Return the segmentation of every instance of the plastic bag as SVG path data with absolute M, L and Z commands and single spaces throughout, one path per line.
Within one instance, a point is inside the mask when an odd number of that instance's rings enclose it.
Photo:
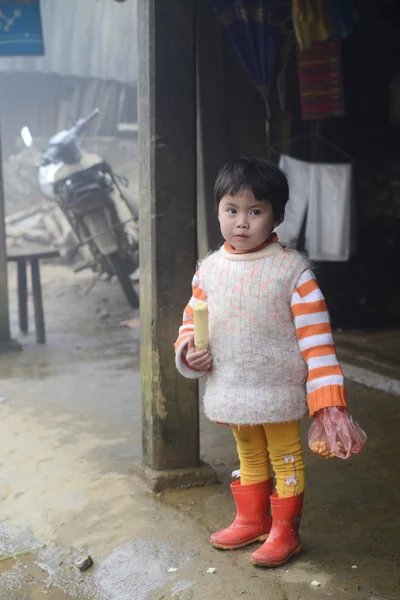
M 308 433 L 308 440 L 310 449 L 315 453 L 325 458 L 332 458 L 337 457 L 343 459 L 347 459 L 353 454 L 358 454 L 362 449 L 367 438 L 366 434 L 358 424 L 354 421 L 346 408 L 329 407 L 320 410 L 316 415 L 315 420 L 311 426 Z

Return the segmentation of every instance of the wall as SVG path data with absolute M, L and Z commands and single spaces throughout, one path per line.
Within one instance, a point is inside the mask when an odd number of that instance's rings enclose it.
M 19 137 L 22 126 L 28 125 L 34 137 L 49 138 L 62 129 L 69 128 L 78 118 L 87 114 L 97 106 L 100 110 L 100 115 L 91 123 L 89 133 L 92 135 L 111 136 L 115 135 L 117 122 L 120 116 L 123 120 L 136 122 L 137 115 L 136 104 L 136 88 L 113 81 L 103 81 L 92 79 L 82 79 L 75 77 L 62 77 L 58 75 L 43 75 L 39 73 L 0 73 L 0 118 L 2 125 L 3 159 L 15 151 L 15 140 Z M 125 96 L 126 102 L 121 102 Z
M 45 57 L 0 57 L 0 72 L 17 72 L 51 74 L 108 80 L 112 80 L 131 85 L 137 82 L 137 27 L 136 0 L 127 0 L 123 2 L 116 2 L 112 0 L 40 0 L 45 46 Z

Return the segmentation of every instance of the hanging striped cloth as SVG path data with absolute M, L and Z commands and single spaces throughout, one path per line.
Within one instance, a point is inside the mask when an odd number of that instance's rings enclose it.
M 303 52 L 297 44 L 297 58 L 302 114 L 303 121 L 340 117 L 345 116 L 345 107 L 342 72 L 342 47 L 341 40 L 328 40 L 323 42 L 314 42 L 311 47 Z

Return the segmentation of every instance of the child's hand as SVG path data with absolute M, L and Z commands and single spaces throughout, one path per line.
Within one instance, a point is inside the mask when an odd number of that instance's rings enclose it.
M 349 413 L 348 408 L 342 406 L 340 407 L 326 407 L 321 409 L 316 413 L 314 421 L 309 430 L 308 436 L 309 446 L 314 453 L 326 458 L 332 458 L 337 457 L 343 459 L 347 459 L 353 454 L 358 454 L 363 447 L 367 438 L 365 433 L 358 424 L 354 421 Z
M 194 335 L 189 340 L 186 356 L 186 360 L 189 366 L 194 369 L 200 371 L 209 371 L 212 366 L 212 357 L 209 351 L 207 350 L 196 351 L 194 343 Z

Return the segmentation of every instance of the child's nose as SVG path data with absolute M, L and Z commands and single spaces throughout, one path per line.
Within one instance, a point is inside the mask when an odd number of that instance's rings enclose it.
M 237 222 L 237 226 L 240 228 L 247 228 L 248 226 L 248 216 L 245 214 L 239 214 L 238 217 Z

